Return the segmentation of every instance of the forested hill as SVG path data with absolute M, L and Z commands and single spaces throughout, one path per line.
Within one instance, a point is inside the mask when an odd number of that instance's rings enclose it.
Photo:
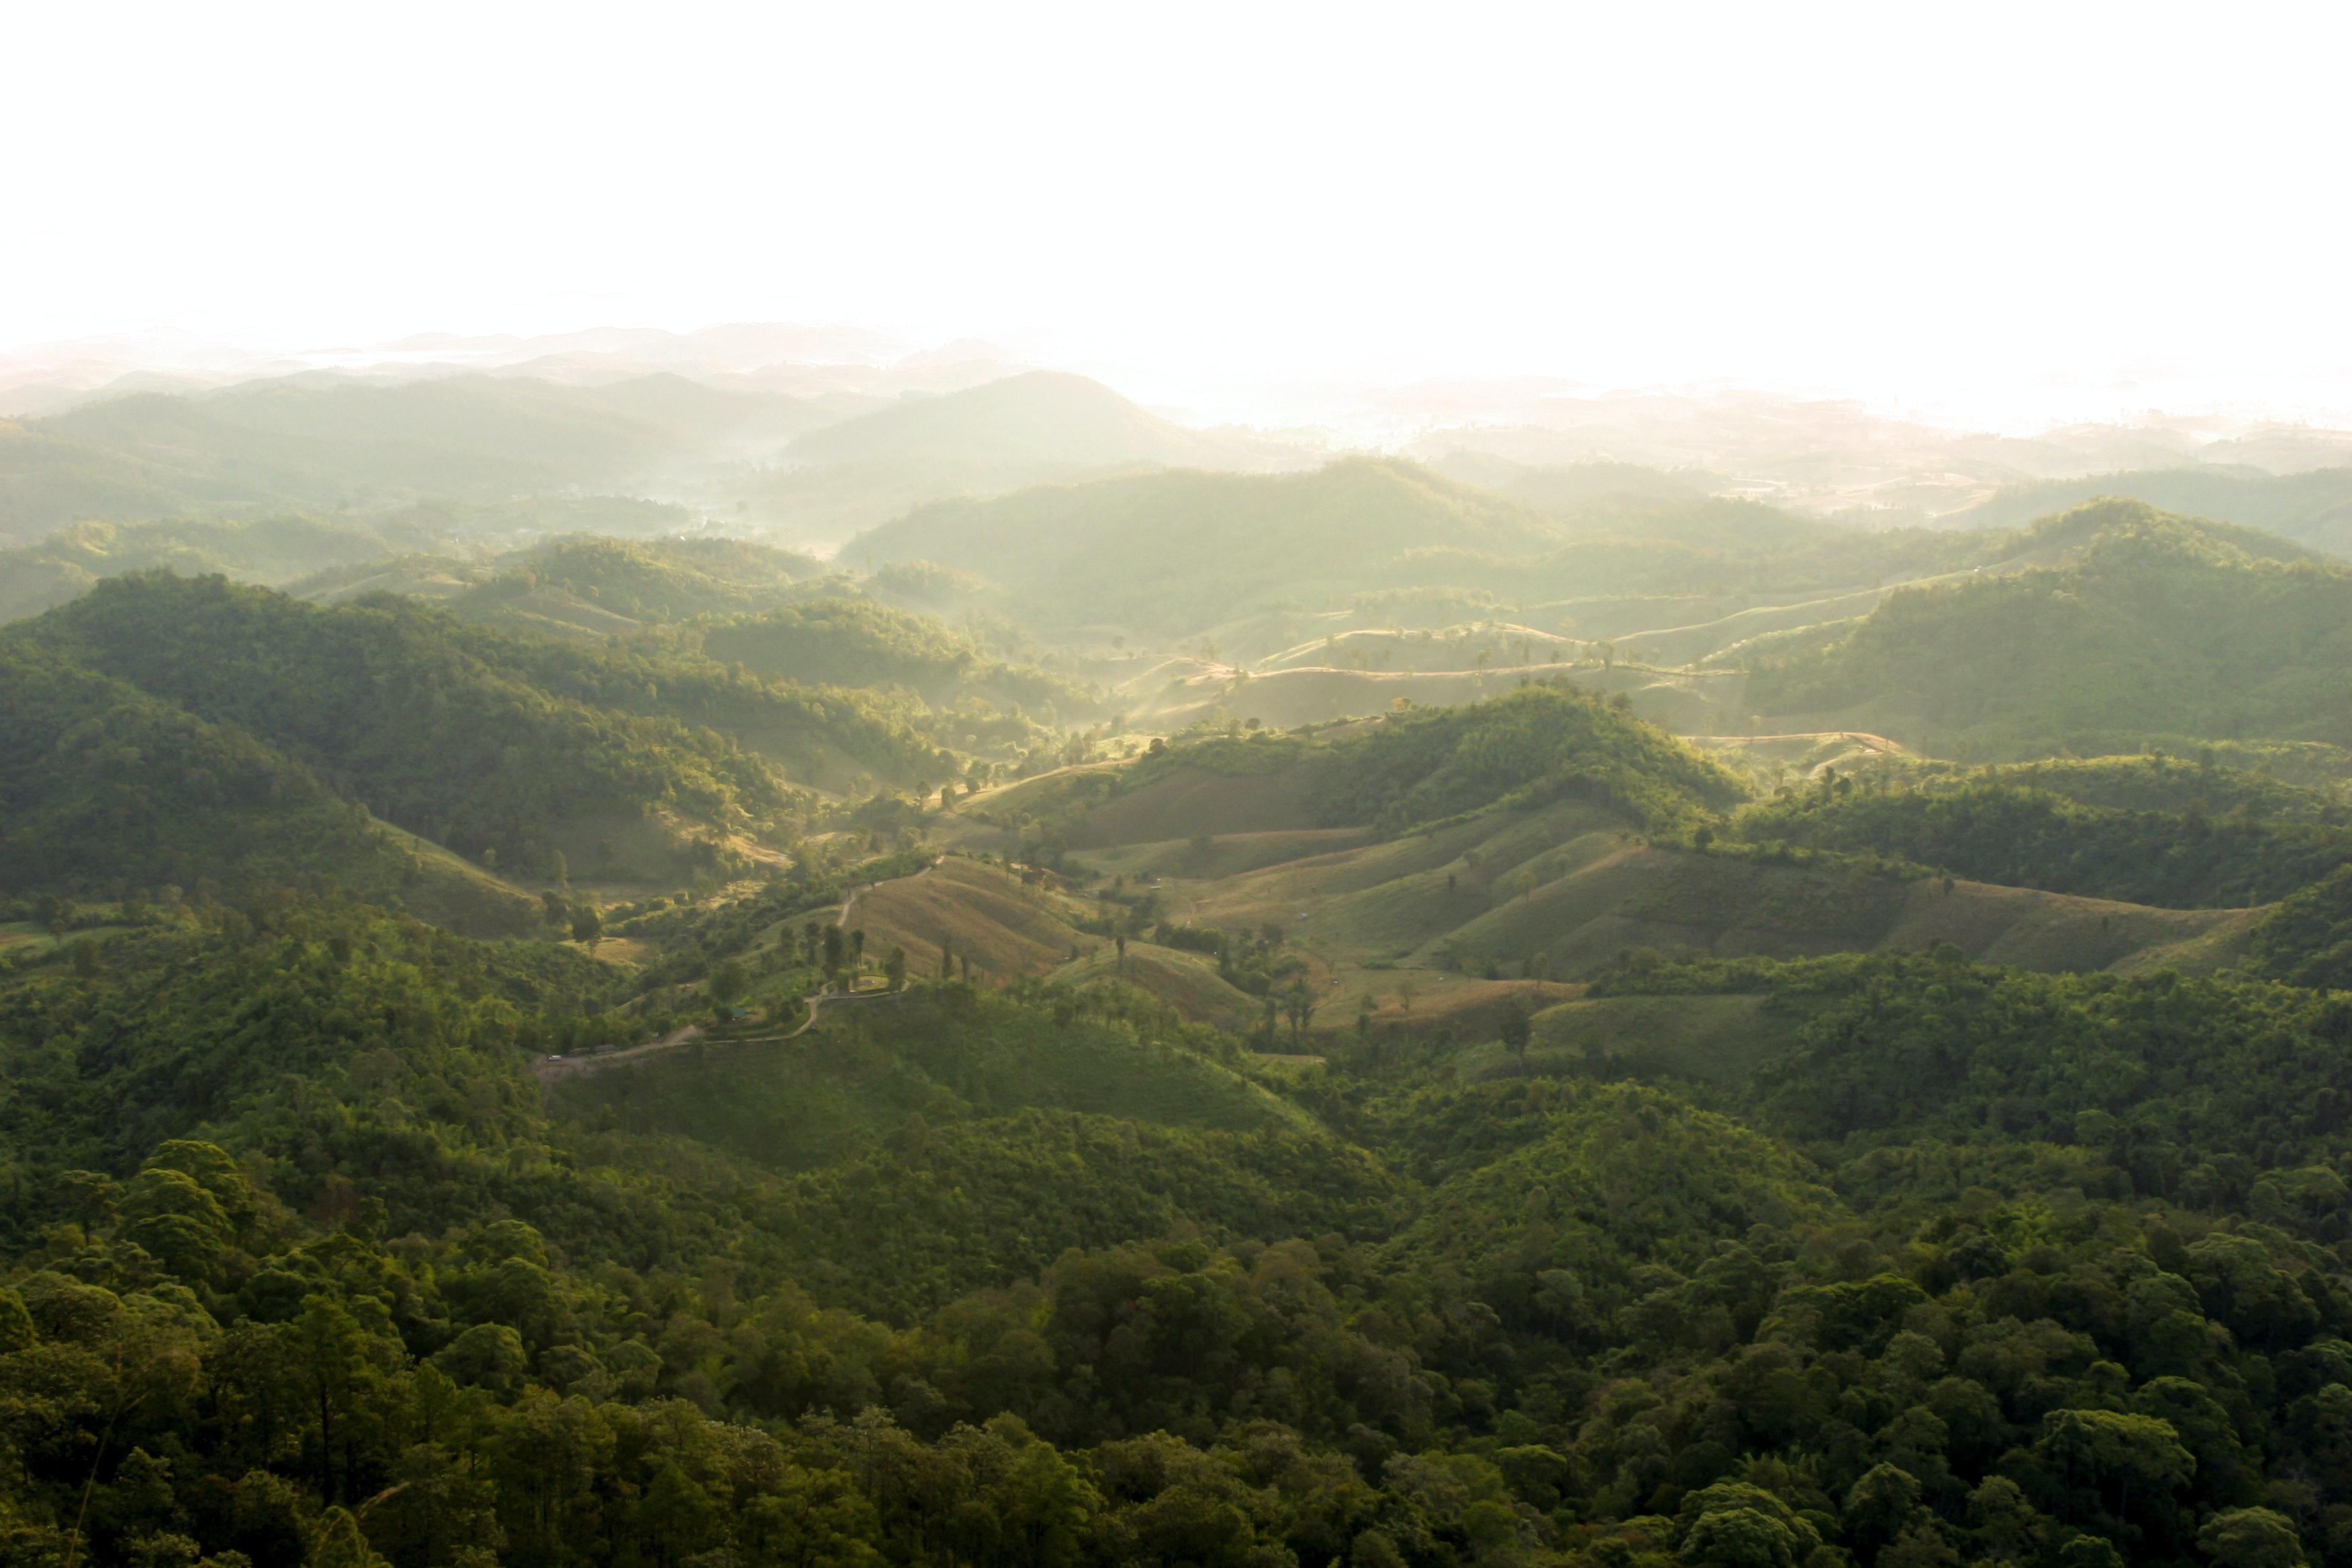
M 763 614 L 707 618 L 688 633 L 709 658 L 761 674 L 801 681 L 845 686 L 903 687 L 937 704 L 975 698 L 1010 708 L 1041 709 L 1070 721 L 1085 717 L 1100 706 L 1097 695 L 1035 668 L 992 658 L 972 637 L 928 616 L 856 597 L 823 595 Z
M 2288 739 L 2347 744 L 2352 732 L 2352 570 L 2304 558 L 2293 547 L 2170 517 L 2136 502 L 2099 503 L 2042 526 L 2047 537 L 2092 529 L 2089 544 L 2065 564 L 1895 594 L 1841 642 L 1764 664 L 1751 682 L 1751 702 L 1764 712 L 1845 721 L 1915 741 L 1928 736 L 1938 753 L 1963 746 L 1993 757 L 2127 751 L 2148 740 Z
M 2352 829 L 2336 823 L 2275 823 L 2239 812 L 2216 816 L 2199 797 L 2176 813 L 2085 805 L 2047 790 L 1985 780 L 1926 788 L 1856 788 L 1825 775 L 1818 784 L 1742 813 L 1737 829 L 1754 841 L 1885 855 L 1981 881 L 2175 908 L 2232 908 L 2276 901 L 2352 863 Z
M 11 886 L 190 883 L 197 876 L 246 885 L 295 869 L 354 878 L 350 804 L 487 866 L 542 877 L 562 854 L 582 871 L 626 879 L 682 875 L 676 858 L 698 834 L 711 842 L 773 820 L 788 803 L 777 763 L 818 776 L 859 765 L 886 779 L 945 774 L 939 752 L 896 712 L 853 693 L 762 681 L 682 654 L 633 654 L 473 628 L 415 602 L 380 598 L 330 609 L 219 580 L 140 574 L 107 581 L 73 604 L 8 629 L 0 642 L 26 674 L 9 710 L 14 829 L 45 821 L 56 840 L 11 866 Z M 93 804 L 68 756 L 121 769 Z M 159 864 L 142 865 L 142 843 L 173 847 Z M 267 832 L 271 805 L 282 805 L 287 833 Z M 304 849 L 323 835 L 341 846 L 331 855 Z M 190 763 L 191 747 L 231 761 Z
M 1395 832 L 1494 806 L 1522 807 L 1564 797 L 1592 799 L 1663 829 L 1691 825 L 1741 800 L 1747 791 L 1736 777 L 1622 708 L 1573 687 L 1528 687 L 1488 701 L 1448 709 L 1408 710 L 1366 724 L 1341 726 L 1326 737 L 1269 736 L 1251 739 L 1205 739 L 1146 758 L 1130 769 L 1122 787 L 1138 791 L 1180 771 L 1294 773 L 1317 821 L 1326 826 L 1370 826 Z
M 323 879 L 464 931 L 509 932 L 535 927 L 535 910 L 509 889 L 430 846 L 399 839 L 312 770 L 234 726 L 215 724 L 23 638 L 0 639 L 0 893 L 124 898 L 134 889 L 236 896 L 261 888 L 310 885 Z
M 782 803 L 772 774 L 746 754 L 671 721 L 601 713 L 578 701 L 552 697 L 468 654 L 431 610 L 398 602 L 373 602 L 330 609 L 215 580 L 142 575 L 116 579 L 15 633 L 164 700 L 212 723 L 233 725 L 343 781 L 392 821 L 466 850 L 494 849 L 518 864 L 544 858 L 544 834 L 564 819 L 606 813 L 636 814 L 661 801 L 714 822 L 773 809 Z
M 637 621 L 671 621 L 708 613 L 741 612 L 773 605 L 797 584 L 825 575 L 823 563 L 808 556 L 749 541 L 720 538 L 677 538 L 631 542 L 591 534 L 561 538 L 499 559 L 497 576 L 467 597 L 465 607 L 519 598 L 535 590 L 562 593 L 616 616 Z

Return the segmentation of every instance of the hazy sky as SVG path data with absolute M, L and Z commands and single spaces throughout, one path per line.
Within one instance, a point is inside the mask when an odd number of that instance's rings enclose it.
M 2347 7 L 2014 5 L 822 6 L 316 5 L 12 6 L 0 79 L 0 130 L 10 150 L 0 217 L 0 343 L 165 326 L 285 346 L 383 339 L 424 329 L 488 331 L 771 320 L 877 324 L 919 341 L 988 335 L 1056 362 L 1157 365 L 1174 378 L 1532 373 L 1619 384 L 1725 377 L 1934 397 L 1976 388 L 2197 384 L 2217 395 L 2352 403 L 2352 162 L 2341 75 L 2352 49 Z

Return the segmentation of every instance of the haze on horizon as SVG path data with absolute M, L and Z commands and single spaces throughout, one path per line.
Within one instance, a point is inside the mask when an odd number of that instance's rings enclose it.
M 1538 375 L 1598 387 L 1736 382 L 1999 423 L 2202 409 L 2321 419 L 2352 411 L 2352 324 L 2341 282 L 2347 205 L 2309 182 L 2310 150 L 2341 139 L 2330 79 L 2352 36 L 2342 11 L 2282 6 L 2231 13 L 2105 6 L 1894 13 L 1862 7 L 1624 15 L 1204 7 L 1111 16 L 1076 7 L 854 16 L 708 7 L 645 33 L 617 6 L 316 10 L 265 5 L 221 14 L 54 9 L 16 18 L 24 70 L 0 107 L 0 129 L 17 150 L 0 285 L 0 345 L 167 331 L 277 351 L 380 344 L 419 331 L 488 333 L 777 320 L 871 327 L 919 348 L 970 337 L 1231 417 L 1318 385 Z

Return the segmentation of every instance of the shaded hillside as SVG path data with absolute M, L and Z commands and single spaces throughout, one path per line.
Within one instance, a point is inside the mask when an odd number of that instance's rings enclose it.
M 806 685 L 748 673 L 660 641 L 629 641 L 617 646 L 537 635 L 533 627 L 451 626 L 450 637 L 467 655 L 551 695 L 603 710 L 711 734 L 786 770 L 794 781 L 836 789 L 865 774 L 898 786 L 950 775 L 956 763 L 919 729 L 928 717 L 901 700 L 857 689 Z
M 2233 536 L 2126 502 L 2108 502 L 2069 513 L 2036 532 L 2096 528 L 2089 545 L 2064 565 L 1895 594 L 1839 642 L 1762 665 L 1751 682 L 1749 702 L 1764 713 L 1832 716 L 1946 752 L 1962 745 L 1990 756 L 2129 750 L 2139 738 L 2284 739 L 2352 743 L 2352 571 L 2305 560 L 2264 559 L 2240 547 Z M 2301 554 L 2281 542 L 2272 555 Z
M 144 574 L 104 582 L 85 597 L 13 631 L 25 645 L 50 648 L 217 725 L 234 726 L 306 763 L 402 826 L 470 853 L 494 849 L 510 867 L 541 867 L 551 853 L 551 833 L 587 819 L 640 820 L 660 805 L 716 823 L 772 812 L 782 804 L 777 783 L 764 766 L 718 737 L 667 720 L 623 715 L 550 694 L 467 652 L 452 624 L 435 611 L 392 600 L 327 610 L 259 589 Z
M 12 638 L 0 643 L 0 891 L 121 898 L 131 890 L 178 889 L 192 898 L 212 890 L 237 896 L 264 888 L 331 881 L 359 895 L 395 904 L 457 929 L 489 933 L 532 929 L 537 907 L 475 868 L 391 832 L 305 767 L 236 729 L 203 721 L 131 686 L 79 666 L 53 649 Z
M 2096 969 L 2168 964 L 2203 971 L 2230 960 L 2256 915 L 2251 911 L 2166 910 L 1972 882 L 1891 875 L 1849 860 L 1690 853 L 1637 843 L 1629 822 L 1587 807 L 1557 806 L 1522 816 L 1475 819 L 1440 833 L 1260 869 L 1206 886 L 1178 885 L 1201 921 L 1235 931 L 1279 921 L 1337 963 L 1415 968 L 1578 978 L 1633 950 L 1795 957 L 1950 942 L 1972 957 L 2036 968 Z

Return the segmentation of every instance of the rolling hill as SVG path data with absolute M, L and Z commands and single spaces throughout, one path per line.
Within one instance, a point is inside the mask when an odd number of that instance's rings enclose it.
M 737 613 L 777 605 L 789 597 L 795 584 L 824 576 L 824 568 L 813 558 L 748 541 L 712 537 L 625 541 L 593 535 L 572 535 L 511 552 L 466 576 L 480 580 L 447 591 L 430 579 L 387 585 L 443 600 L 453 613 L 467 620 L 599 640 L 700 615 Z
M 171 887 L 193 898 L 331 880 L 351 892 L 402 908 L 457 930 L 506 935 L 537 927 L 537 904 L 478 868 L 380 823 L 308 767 L 231 726 L 212 723 L 38 645 L 11 637 L 0 642 L 0 892 L 119 898 Z
M 1006 707 L 1047 710 L 1066 721 L 1088 717 L 1099 705 L 1095 694 L 1042 670 L 990 658 L 972 637 L 929 616 L 859 598 L 824 596 L 761 614 L 708 618 L 689 631 L 708 657 L 760 674 L 809 683 L 866 688 L 904 688 L 937 706 L 973 698 Z
M 2136 502 L 2098 502 L 2042 524 L 2034 532 L 2054 543 L 2082 534 L 2084 546 L 2061 564 L 1895 594 L 1837 641 L 1760 664 L 1747 701 L 1792 729 L 1852 728 L 1885 732 L 1944 753 L 1999 757 L 2127 752 L 2152 739 L 2193 748 L 2199 740 L 2279 740 L 2352 745 L 2352 570 L 2322 563 L 2300 548 L 2245 531 L 2195 524 Z
M 2086 478 L 2006 487 L 1977 505 L 1940 520 L 1941 525 L 1966 528 L 2011 528 L 2102 498 L 2132 499 L 2166 510 L 2262 529 L 2337 556 L 2352 555 L 2352 468 L 2318 468 L 2301 472 L 2275 474 L 2252 468 L 2209 467 L 2099 474 Z
M 2309 824 L 2217 832 L 2217 845 L 2278 837 L 2260 886 L 2175 875 L 2107 886 L 1991 859 L 1943 878 L 1893 858 L 1916 844 L 1856 840 L 1844 854 L 1713 841 L 1715 814 L 1738 801 L 1739 786 L 1675 742 L 1589 696 L 1534 689 L 1486 702 L 1312 734 L 1181 744 L 1131 763 L 1078 767 L 980 793 L 941 821 L 1018 835 L 1028 854 L 1142 896 L 1124 980 L 1202 1020 L 1251 1029 L 1267 994 L 1242 989 L 1241 969 L 1152 942 L 1157 921 L 1246 943 L 1278 930 L 1278 952 L 1318 996 L 1317 1035 L 1486 1038 L 1511 1005 L 1549 1007 L 1576 995 L 1559 985 L 1607 972 L 1633 952 L 1790 959 L 1947 945 L 1963 956 L 2032 969 L 2209 972 L 2240 960 L 2264 911 L 2244 906 L 2326 873 L 2340 830 Z M 939 871 L 862 894 L 858 912 L 928 963 L 951 928 L 957 948 L 1065 984 L 1116 977 L 1117 961 L 1080 905 L 955 859 Z M 1614 1005 L 1547 1025 L 1568 1060 L 1625 1057 L 1641 1047 Z M 1650 1041 L 1671 1060 L 1713 1051 L 1736 1030 L 1701 1007 Z M 2068 804 L 2063 809 L 2137 826 L 2132 813 Z
M 797 437 L 787 449 L 788 458 L 805 464 L 934 460 L 1101 468 L 1139 464 L 1204 468 L 1256 467 L 1281 454 L 1255 442 L 1189 429 L 1147 411 L 1098 383 L 1064 373 L 1031 372 L 936 397 L 912 397 Z
M 555 694 L 511 666 L 501 668 L 479 656 L 444 616 L 389 599 L 331 609 L 222 581 L 141 574 L 107 580 L 77 602 L 10 629 L 8 640 L 123 684 L 205 723 L 237 732 L 300 763 L 398 826 L 488 861 L 493 853 L 510 868 L 541 870 L 559 847 L 588 871 L 623 853 L 596 845 L 641 840 L 659 810 L 719 828 L 770 816 L 784 804 L 780 784 L 765 764 L 713 732 Z

